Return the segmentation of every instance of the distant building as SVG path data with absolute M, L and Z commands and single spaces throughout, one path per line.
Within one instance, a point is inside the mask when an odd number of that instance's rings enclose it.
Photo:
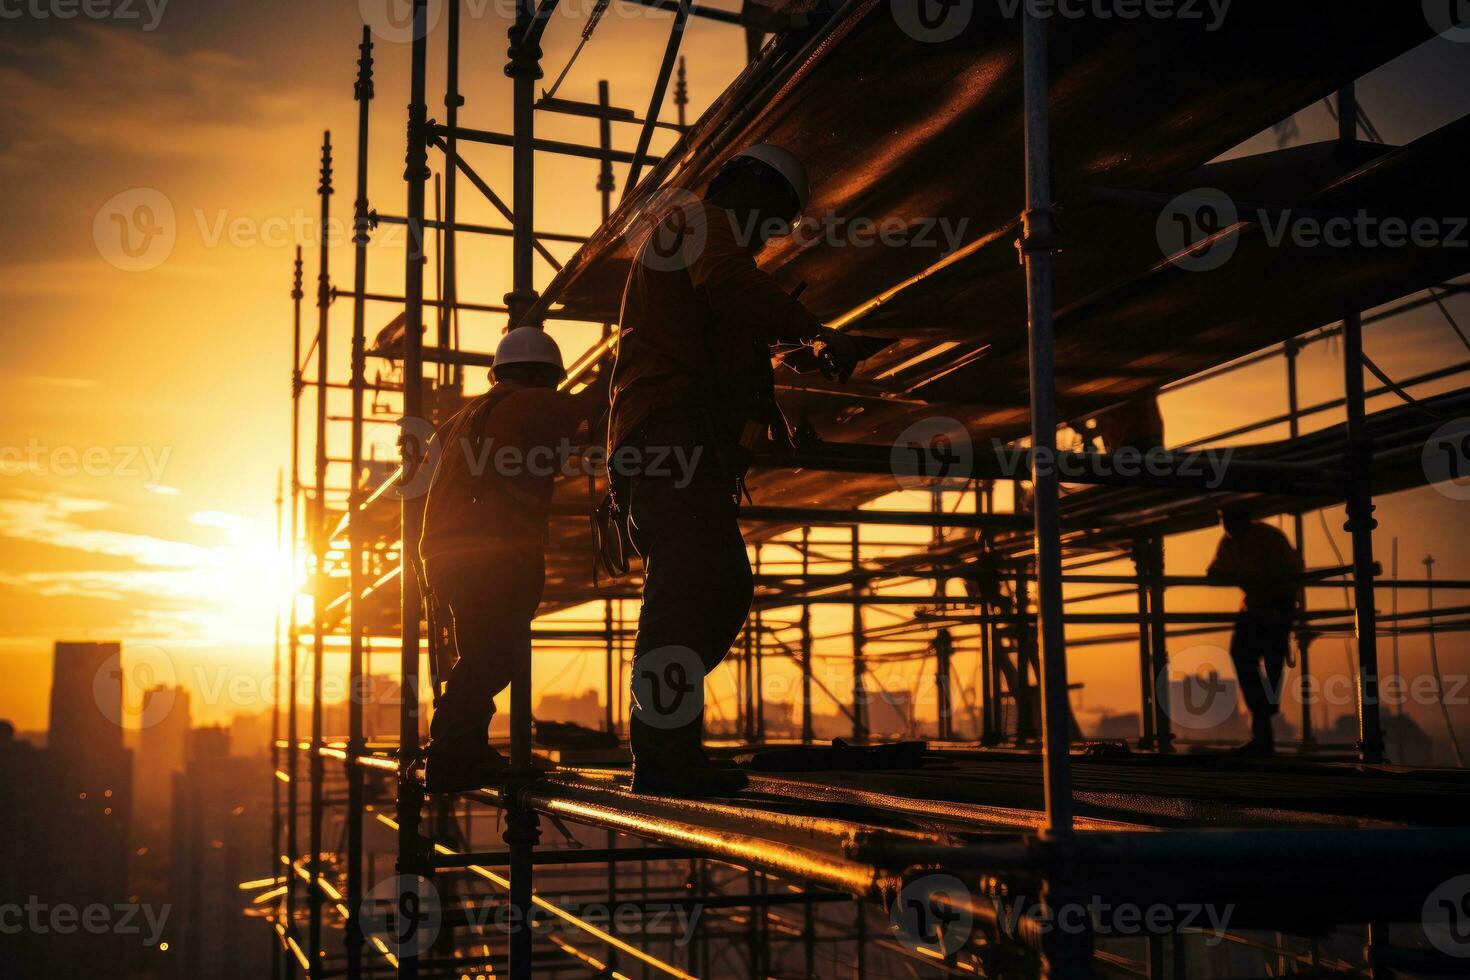
M 255 980 L 270 973 L 269 947 L 260 942 L 260 924 L 243 914 L 249 894 L 238 890 L 239 883 L 271 874 L 269 830 L 271 801 L 267 762 L 260 756 L 246 758 L 231 756 L 229 731 L 222 727 L 203 727 L 188 732 L 185 768 L 174 778 L 172 854 L 169 894 L 173 906 L 166 937 L 171 945 L 168 966 L 178 980 Z
M 539 720 L 569 722 L 595 729 L 602 729 L 605 724 L 605 709 L 600 698 L 595 690 L 588 689 L 574 696 L 551 694 L 542 696 L 536 704 L 535 715 Z
M 168 838 L 173 776 L 184 768 L 186 738 L 190 728 L 190 698 L 186 688 L 159 685 L 143 692 L 143 717 L 147 723 L 138 733 L 138 754 L 135 767 L 134 791 L 136 842 L 144 842 L 150 847 L 159 847 Z
M 0 958 L 0 975 L 107 980 L 124 978 L 139 949 L 140 934 L 109 927 L 116 908 L 129 903 L 128 855 L 132 799 L 131 753 L 124 747 L 122 725 L 123 695 L 122 651 L 119 643 L 56 643 L 46 749 L 15 741 L 13 729 L 6 723 L 0 736 L 0 840 L 4 841 L 6 859 L 0 862 L 0 895 L 26 907 L 26 928 L 6 938 Z M 89 927 L 83 917 L 91 908 L 94 924 Z M 104 911 L 109 922 L 95 925 Z
M 57 642 L 54 648 L 48 748 L 75 758 L 85 758 L 119 752 L 123 749 L 123 712 L 124 698 L 121 644 L 116 642 Z

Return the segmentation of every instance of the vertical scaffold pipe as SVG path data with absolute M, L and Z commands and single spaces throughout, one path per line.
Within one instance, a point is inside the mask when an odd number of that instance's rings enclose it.
M 1384 739 L 1380 720 L 1375 593 L 1375 565 L 1373 549 L 1373 532 L 1377 525 L 1371 487 L 1371 440 L 1367 431 L 1363 377 L 1362 318 L 1356 314 L 1344 320 L 1343 347 L 1347 409 L 1348 459 L 1349 480 L 1346 529 L 1351 535 L 1354 582 L 1355 629 L 1358 646 L 1359 748 L 1361 760 L 1366 763 L 1384 762 Z
M 314 979 L 322 975 L 321 939 L 323 892 L 320 888 L 323 808 L 324 804 L 323 710 L 322 697 L 325 634 L 321 616 L 328 600 L 325 564 L 330 532 L 327 523 L 326 491 L 327 453 L 326 439 L 328 374 L 328 327 L 331 298 L 329 262 L 329 235 L 332 168 L 330 132 L 324 134 L 319 191 L 321 199 L 320 230 L 320 261 L 318 281 L 317 390 L 315 485 L 313 516 L 313 642 L 310 768 L 311 780 L 308 873 L 309 920 L 308 931 L 308 953 L 309 973 Z
M 1070 745 L 1068 687 L 1063 621 L 1057 469 L 1053 466 L 1056 450 L 1056 417 L 1054 373 L 1052 256 L 1057 246 L 1051 195 L 1049 134 L 1047 20 L 1028 6 L 1023 21 L 1026 163 L 1026 207 L 1022 245 L 1027 283 L 1034 500 L 1041 671 L 1045 800 L 1048 832 L 1067 833 L 1073 828 L 1069 759 Z
M 1140 743 L 1141 748 L 1154 748 L 1157 744 L 1155 728 L 1154 703 L 1155 678 L 1152 667 L 1152 648 L 1150 640 L 1148 538 L 1138 538 L 1133 542 L 1131 556 L 1138 582 L 1137 591 L 1137 604 L 1139 620 L 1140 696 L 1140 718 L 1141 722 Z
M 426 94 L 427 0 L 413 0 L 409 114 L 406 157 L 408 247 L 405 262 L 405 320 L 403 373 L 403 408 L 400 431 L 402 468 L 399 487 L 401 530 L 400 558 L 401 698 L 399 721 L 399 772 L 396 807 L 398 830 L 397 870 L 399 938 L 409 933 L 398 952 L 398 977 L 405 980 L 418 977 L 419 958 L 416 925 L 418 918 L 419 829 L 424 796 L 414 771 L 420 744 L 419 724 L 420 626 L 422 604 L 412 549 L 417 547 L 422 514 L 421 501 L 415 491 L 422 482 L 418 472 L 425 448 L 416 440 L 422 433 L 423 395 L 422 376 L 425 185 L 430 175 L 427 159 L 428 140 Z
M 446 30 L 446 93 L 444 99 L 447 131 L 444 138 L 444 152 L 443 277 L 438 344 L 445 351 L 457 345 L 457 246 L 458 110 L 466 103 L 459 90 L 460 17 L 460 0 L 448 0 Z M 450 384 L 459 389 L 463 383 L 463 365 L 455 364 L 448 367 Z
M 1046 816 L 1043 838 L 1054 850 L 1054 869 L 1044 881 L 1043 896 L 1050 915 L 1061 916 L 1075 900 L 1070 858 L 1073 824 L 1069 753 L 1071 733 L 1067 666 L 1063 620 L 1058 472 L 1055 463 L 1057 429 L 1054 374 L 1052 257 L 1057 248 L 1050 176 L 1048 18 L 1032 6 L 1025 7 L 1022 30 L 1026 160 L 1026 200 L 1021 247 L 1026 273 L 1028 316 L 1033 481 L 1042 719 L 1042 746 Z M 1052 930 L 1042 948 L 1044 977 L 1090 977 L 1090 937 Z
M 1151 675 L 1155 684 L 1153 693 L 1155 738 L 1159 753 L 1173 752 L 1172 718 L 1170 705 L 1169 662 L 1167 645 L 1165 544 L 1161 533 L 1148 538 L 1149 596 L 1150 641 L 1152 649 Z
M 1311 642 L 1306 631 L 1302 629 L 1297 635 L 1299 675 L 1299 687 L 1302 707 L 1301 728 L 1301 749 L 1304 753 L 1312 750 L 1315 744 L 1312 710 L 1310 659 Z M 1287 389 L 1290 438 L 1294 440 L 1300 436 L 1300 406 L 1298 376 L 1298 358 L 1301 346 L 1297 340 L 1291 339 L 1286 342 L 1283 348 L 1287 371 Z M 1306 558 L 1304 520 L 1299 509 L 1293 515 L 1294 543 L 1304 563 Z
M 299 730 L 298 711 L 299 678 L 298 674 L 300 635 L 297 601 L 300 585 L 297 579 L 297 550 L 300 531 L 299 522 L 300 498 L 302 487 L 300 469 L 300 402 L 303 391 L 301 358 L 302 322 L 302 301 L 304 297 L 304 268 L 302 247 L 296 249 L 292 294 L 293 306 L 293 357 L 291 377 L 292 415 L 291 452 L 291 483 L 288 556 L 290 560 L 290 605 L 288 611 L 287 672 L 288 682 L 286 758 L 287 771 L 286 864 L 279 867 L 286 878 L 285 921 L 288 936 L 295 936 L 296 876 L 289 863 L 299 856 L 298 825 L 299 792 L 298 785 Z M 287 980 L 295 977 L 296 959 L 282 951 L 286 964 Z
M 801 740 L 803 744 L 812 744 L 814 737 L 812 712 L 813 644 L 810 603 L 802 602 L 800 615 L 801 645 L 801 688 L 802 694 L 801 717 Z M 801 567 L 803 582 L 810 575 L 810 526 L 803 526 L 801 534 Z
M 850 562 L 854 578 L 853 588 L 852 621 L 853 674 L 852 681 L 853 711 L 853 740 L 859 744 L 865 743 L 869 735 L 866 686 L 865 642 L 863 606 L 859 598 L 863 593 L 863 585 L 858 576 L 861 570 L 861 538 L 860 525 L 855 524 L 851 526 Z
M 536 300 L 532 263 L 534 239 L 534 142 L 535 82 L 541 77 L 539 36 L 555 0 L 544 0 L 540 17 L 532 0 L 517 0 L 516 20 L 509 30 L 508 62 L 504 73 L 513 80 L 513 113 L 512 290 L 506 297 L 510 327 L 539 326 L 525 321 Z M 510 799 L 503 838 L 509 850 L 509 892 L 512 920 L 509 942 L 509 975 L 512 980 L 532 980 L 532 898 L 533 848 L 539 837 L 539 822 L 535 812 L 523 803 L 524 789 L 534 778 L 532 736 L 532 663 L 530 645 L 512 652 L 511 707 L 511 781 L 508 787 Z
M 272 699 L 270 735 L 271 777 L 271 827 L 269 869 L 278 869 L 282 826 L 280 809 L 281 783 L 276 774 L 280 769 L 280 701 L 277 697 Z M 282 617 L 279 601 L 276 606 L 273 629 L 272 685 L 276 693 L 281 690 Z M 275 542 L 280 548 L 284 529 L 284 471 L 278 470 L 275 501 L 276 513 Z M 272 932 L 268 939 L 271 943 L 271 976 L 278 979 L 282 973 L 282 951 L 276 935 Z
M 1351 536 L 1354 583 L 1355 628 L 1358 647 L 1359 753 L 1364 763 L 1384 762 L 1384 739 L 1380 721 L 1373 532 L 1376 527 L 1372 489 L 1372 440 L 1367 428 L 1365 391 L 1363 377 L 1362 316 L 1355 313 L 1343 322 L 1344 394 L 1346 403 L 1348 482 L 1346 529 Z M 1346 150 L 1356 142 L 1358 107 L 1354 85 L 1347 85 L 1338 93 L 1339 143 Z
M 358 104 L 357 164 L 354 212 L 354 294 L 351 351 L 351 473 L 349 479 L 349 657 L 349 741 L 346 765 L 348 789 L 347 832 L 347 897 L 348 919 L 345 927 L 346 967 L 349 980 L 361 977 L 363 937 L 359 916 L 363 895 L 363 770 L 355 761 L 365 751 L 363 721 L 363 630 L 359 598 L 368 586 L 364 558 L 365 539 L 359 513 L 364 497 L 360 483 L 362 470 L 365 376 L 365 299 L 370 221 L 367 188 L 370 102 L 373 98 L 373 44 L 369 27 L 363 28 L 354 94 Z

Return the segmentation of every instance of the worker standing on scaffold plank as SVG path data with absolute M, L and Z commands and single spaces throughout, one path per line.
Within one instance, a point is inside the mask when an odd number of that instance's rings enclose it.
M 802 163 L 785 149 L 761 143 L 739 152 L 718 171 L 702 200 L 682 190 L 665 196 L 646 215 L 653 229 L 638 251 L 623 295 L 617 360 L 612 374 L 608 448 L 613 495 L 644 566 L 643 599 L 635 648 L 630 726 L 635 792 L 688 798 L 738 793 L 748 782 L 742 770 L 714 765 L 702 748 L 704 676 L 719 664 L 740 632 L 753 597 L 752 574 L 737 518 L 744 476 L 753 452 L 790 436 L 773 398 L 772 348 L 805 348 L 828 377 L 846 382 L 857 362 L 856 344 L 825 325 L 756 265 L 755 256 L 771 237 L 790 233 L 808 199 L 808 180 Z
M 1272 719 L 1279 711 L 1283 672 L 1290 655 L 1291 633 L 1297 619 L 1301 601 L 1300 577 L 1305 569 L 1299 552 L 1279 529 L 1253 520 L 1247 507 L 1235 503 L 1220 510 L 1225 533 L 1207 573 L 1209 578 L 1241 587 L 1245 595 L 1235 623 L 1230 652 L 1239 685 L 1252 716 L 1252 739 L 1234 751 L 1243 755 L 1271 755 L 1275 747 Z
M 419 548 L 437 649 L 455 650 L 457 657 L 433 712 L 426 766 L 426 788 L 430 793 L 462 791 L 484 787 L 503 775 L 507 760 L 488 743 L 488 728 L 494 710 L 493 699 L 509 685 L 516 657 L 530 657 L 531 625 L 543 594 L 549 508 L 555 478 L 571 437 L 600 404 L 600 387 L 573 397 L 556 389 L 566 372 L 556 342 L 537 327 L 519 327 L 506 334 L 497 347 L 492 374 L 493 386 L 450 419 L 435 436 L 435 461 Z

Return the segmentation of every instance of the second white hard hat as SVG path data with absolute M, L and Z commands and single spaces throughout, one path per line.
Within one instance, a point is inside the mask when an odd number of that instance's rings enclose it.
M 558 345 L 544 330 L 535 327 L 523 326 L 514 329 L 505 334 L 496 348 L 494 362 L 496 366 L 520 363 L 536 363 L 553 365 L 564 371 L 564 364 Z
M 773 168 L 784 178 L 798 198 L 799 204 L 798 213 L 806 208 L 810 194 L 807 172 L 799 158 L 789 151 L 779 146 L 763 143 L 749 146 L 737 153 L 733 159 L 747 158 L 757 160 Z

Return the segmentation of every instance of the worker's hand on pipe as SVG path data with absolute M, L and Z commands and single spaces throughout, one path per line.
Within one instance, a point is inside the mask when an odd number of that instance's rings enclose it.
M 846 383 L 856 367 L 858 360 L 858 350 L 852 339 L 839 331 L 826 327 L 821 327 L 811 340 L 810 344 L 817 356 L 822 373 L 827 379 Z

